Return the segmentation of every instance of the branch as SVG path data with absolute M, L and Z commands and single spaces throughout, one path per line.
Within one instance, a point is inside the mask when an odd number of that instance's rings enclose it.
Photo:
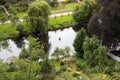
M 10 15 L 7 10 L 3 5 L 0 5 L 0 8 L 3 9 L 4 13 L 8 16 L 10 16 Z

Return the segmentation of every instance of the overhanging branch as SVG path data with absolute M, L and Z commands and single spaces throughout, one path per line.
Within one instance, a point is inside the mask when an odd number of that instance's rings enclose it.
M 0 5 L 0 9 L 3 9 L 4 12 L 7 16 L 11 16 L 10 15 L 7 10 L 3 5 Z

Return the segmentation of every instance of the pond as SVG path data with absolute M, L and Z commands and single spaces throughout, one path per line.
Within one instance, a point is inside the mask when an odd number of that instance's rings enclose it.
M 49 49 L 48 49 L 50 54 L 53 53 L 56 47 L 61 48 L 65 48 L 66 46 L 70 47 L 71 51 L 69 52 L 74 53 L 73 42 L 76 35 L 76 33 L 73 28 L 69 27 L 71 28 L 62 29 L 64 30 L 49 31 L 48 34 L 48 42 L 50 46 L 49 45 Z M 21 46 L 22 43 L 25 43 L 26 49 L 28 47 L 28 43 L 30 43 L 25 39 L 24 38 L 21 40 L 17 40 L 17 41 L 9 39 L 8 41 L 7 39 L 8 45 L 9 43 L 8 49 L 2 49 L 0 52 L 0 59 L 6 60 L 10 57 L 14 56 L 18 57 L 20 52 L 21 52 L 22 49 Z

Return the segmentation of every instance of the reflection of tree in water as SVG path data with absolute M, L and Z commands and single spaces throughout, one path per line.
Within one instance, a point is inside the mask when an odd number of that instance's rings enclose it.
M 49 53 L 50 46 L 49 41 L 48 32 L 41 34 L 39 37 L 40 40 L 44 46 L 44 49 L 46 53 Z
M 22 48 L 22 47 L 25 42 L 24 41 L 24 37 L 18 37 L 11 40 L 13 40 L 14 41 L 18 48 Z
M 38 37 L 41 43 L 43 44 L 45 53 L 49 53 L 50 46 L 49 41 L 48 32 L 44 33 L 40 33 L 35 37 Z
M 50 48 L 49 39 L 47 31 L 46 33 L 40 33 L 36 35 L 30 35 L 36 38 L 39 38 L 40 42 L 44 45 L 44 49 L 46 53 L 49 53 L 49 46 Z M 18 48 L 22 48 L 23 44 L 25 44 L 24 40 L 26 39 L 23 37 L 20 37 L 12 39 L 14 41 Z

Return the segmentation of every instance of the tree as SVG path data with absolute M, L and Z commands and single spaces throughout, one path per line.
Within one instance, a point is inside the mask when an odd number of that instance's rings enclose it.
M 84 52 L 82 47 L 84 40 L 85 42 L 85 37 L 87 37 L 88 36 L 86 31 L 83 27 L 77 34 L 73 44 L 74 47 L 76 52 L 76 57 L 79 58 L 83 58 L 83 57 Z
M 42 73 L 42 77 L 41 80 L 54 80 L 54 77 L 50 76 L 52 75 L 52 65 L 50 63 L 49 59 L 47 58 L 45 59 L 44 60 L 41 65 L 41 68 L 40 73 Z
M 88 24 L 88 30 L 89 34 L 98 36 L 99 38 L 100 40 L 101 38 L 102 44 L 103 44 L 110 48 L 113 47 L 111 48 L 116 48 L 116 45 L 117 47 L 120 41 L 120 32 L 119 34 L 120 30 L 120 22 L 119 24 L 120 18 L 120 0 L 97 0 L 99 4 L 101 7 L 100 11 L 91 17 L 91 18 Z
M 83 44 L 84 56 L 83 54 L 84 60 L 87 66 L 91 68 L 92 67 L 100 66 L 99 67 L 100 69 L 104 69 L 105 66 L 108 65 L 109 61 L 108 63 L 108 58 L 106 52 L 107 54 L 107 48 L 104 46 L 100 45 L 99 41 L 94 35 L 92 38 L 86 37 L 85 42 Z
M 38 39 L 30 37 L 28 38 L 29 42 L 29 47 L 26 49 L 24 46 L 23 49 L 19 56 L 20 59 L 28 59 L 34 61 L 38 61 L 40 59 L 44 59 L 45 55 L 44 48 L 38 41 Z
M 80 24 L 83 23 L 87 23 L 92 15 L 98 11 L 99 9 L 99 7 L 95 1 L 96 0 L 83 0 L 80 4 L 80 6 L 77 6 L 75 10 L 74 9 L 73 17 L 76 22 Z
M 46 31 L 48 27 L 48 20 L 49 18 L 48 17 L 50 13 L 50 9 L 49 6 L 45 1 L 41 0 L 36 0 L 36 1 L 29 5 L 28 14 L 29 20 L 32 27 L 33 33 L 42 33 Z

